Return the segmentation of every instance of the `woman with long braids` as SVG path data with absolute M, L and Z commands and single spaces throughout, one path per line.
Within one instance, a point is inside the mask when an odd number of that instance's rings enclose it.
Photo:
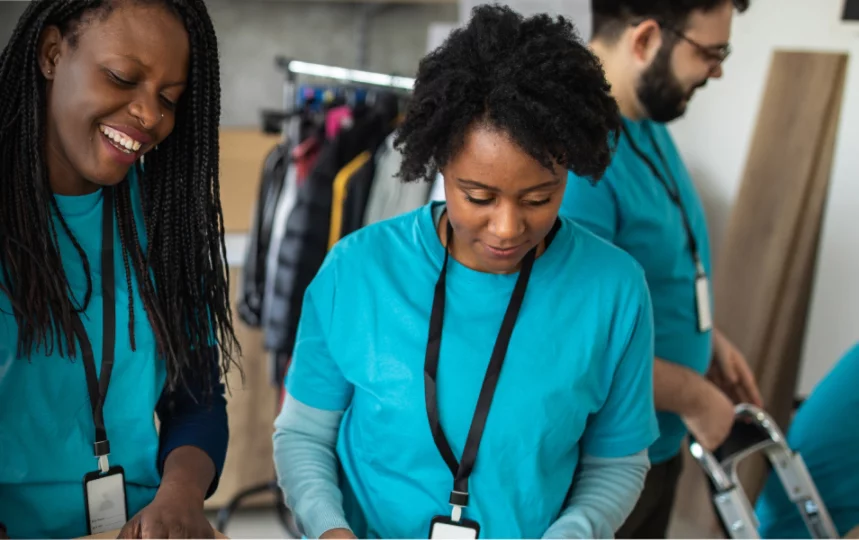
M 27 7 L 0 58 L 0 524 L 0 537 L 74 537 L 122 528 L 121 537 L 210 537 L 214 534 L 203 512 L 203 500 L 215 490 L 226 452 L 228 430 L 222 377 L 238 353 L 231 317 L 218 178 L 219 68 L 215 32 L 202 0 L 35 0 Z

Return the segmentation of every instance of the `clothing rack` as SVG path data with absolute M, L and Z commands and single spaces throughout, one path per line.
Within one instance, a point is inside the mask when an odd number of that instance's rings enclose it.
M 415 84 L 415 79 L 400 76 L 306 62 L 278 55 L 275 59 L 275 68 L 283 74 L 282 109 L 262 111 L 263 130 L 269 133 L 281 132 L 283 140 L 276 152 L 291 152 L 290 148 L 302 143 L 306 121 L 315 117 L 316 104 L 298 99 L 304 83 L 313 85 L 319 79 L 333 81 L 332 85 L 321 83 L 321 87 L 336 86 L 339 99 L 333 105 L 338 108 L 344 99 L 353 110 L 356 105 L 366 105 L 384 118 L 390 114 L 392 120 L 402 108 L 402 101 L 408 99 Z M 286 168 L 286 174 L 281 177 L 272 166 L 272 181 L 264 182 L 258 199 L 263 206 L 257 209 L 257 215 L 275 216 L 268 231 L 268 248 L 261 248 L 260 252 L 267 252 L 264 258 L 252 255 L 256 247 L 250 250 L 244 269 L 252 274 L 259 268 L 265 268 L 265 275 L 272 275 L 276 270 L 278 252 L 270 247 L 280 243 L 273 230 L 280 230 L 278 223 L 287 216 L 280 212 L 289 206 L 283 203 L 294 193 L 296 166 Z M 217 530 L 226 531 L 228 522 L 246 498 L 263 493 L 270 493 L 274 496 L 276 509 L 282 525 L 292 537 L 301 537 L 302 533 L 294 515 L 285 503 L 276 478 L 251 487 L 233 497 L 220 511 L 217 518 Z M 252 300 L 253 307 L 243 311 L 251 315 L 242 319 L 251 324 L 263 324 L 266 300 L 269 295 L 269 279 L 262 290 L 257 284 L 250 288 L 247 298 Z M 262 219 L 254 224 L 261 239 L 268 219 Z M 273 351 L 272 366 L 280 365 L 279 351 Z M 363 103 L 357 103 L 359 93 L 367 92 Z M 255 274 L 254 283 L 258 283 L 260 274 Z M 277 159 L 266 162 L 278 163 Z M 274 379 L 280 375 L 275 371 Z
M 286 73 L 287 81 L 294 85 L 297 79 L 297 75 L 305 75 L 339 81 L 409 91 L 413 89 L 416 79 L 389 74 L 377 73 L 366 71 L 299 61 L 282 56 L 278 56 L 275 63 Z
M 345 83 L 350 86 L 383 89 L 395 93 L 409 94 L 414 87 L 415 79 L 392 74 L 387 74 L 308 62 L 292 59 L 285 56 L 276 56 L 275 65 L 284 75 L 282 109 L 278 111 L 267 110 L 263 111 L 263 131 L 270 132 L 275 129 L 271 127 L 280 124 L 284 140 L 299 140 L 300 117 L 297 119 L 296 100 L 300 75 Z

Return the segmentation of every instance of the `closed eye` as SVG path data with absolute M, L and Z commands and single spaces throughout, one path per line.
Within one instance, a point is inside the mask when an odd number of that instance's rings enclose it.
M 114 83 L 122 87 L 127 88 L 133 87 L 135 83 L 122 78 L 112 71 L 108 71 L 108 75 Z
M 551 197 L 548 198 L 540 200 L 531 200 L 525 201 L 529 206 L 533 206 L 536 207 L 545 205 L 551 202 Z
M 488 199 L 482 199 L 471 197 L 473 196 L 466 195 L 466 200 L 471 203 L 474 204 L 483 206 L 491 204 L 494 200 L 490 198 Z
M 163 96 L 161 98 L 167 108 L 171 110 L 175 110 L 177 106 L 177 103 Z

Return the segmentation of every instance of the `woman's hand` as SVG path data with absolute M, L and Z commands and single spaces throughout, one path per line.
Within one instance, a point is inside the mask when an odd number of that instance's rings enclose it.
M 215 538 L 215 533 L 204 513 L 203 498 L 198 490 L 174 484 L 167 485 L 163 484 L 158 491 L 154 500 L 129 521 L 121 531 L 118 538 Z
M 350 530 L 346 529 L 333 529 L 328 531 L 327 531 L 320 536 L 320 540 L 337 539 L 355 539 L 357 538 Z

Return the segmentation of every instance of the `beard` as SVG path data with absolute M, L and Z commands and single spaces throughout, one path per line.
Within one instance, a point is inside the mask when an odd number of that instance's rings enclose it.
M 671 58 L 672 46 L 663 46 L 657 54 L 650 66 L 643 73 L 636 88 L 637 97 L 651 119 L 660 123 L 668 123 L 682 116 L 686 110 L 687 103 L 696 89 L 705 86 L 706 79 L 688 90 L 684 89 L 681 83 L 674 74 L 671 67 Z

